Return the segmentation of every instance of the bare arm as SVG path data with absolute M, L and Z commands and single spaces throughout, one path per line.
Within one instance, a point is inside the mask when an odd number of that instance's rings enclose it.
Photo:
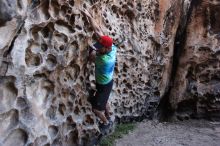
M 96 24 L 95 20 L 88 11 L 89 10 L 84 9 L 82 10 L 81 10 L 84 15 L 86 15 L 86 16 L 89 20 L 89 21 L 91 24 L 93 28 L 93 29 L 99 38 L 104 35 L 103 34 L 103 33 L 100 27 L 98 27 L 97 22 Z

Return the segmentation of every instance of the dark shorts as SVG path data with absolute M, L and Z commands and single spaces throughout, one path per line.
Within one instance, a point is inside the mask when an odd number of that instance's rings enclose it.
M 104 111 L 106 107 L 107 102 L 109 98 L 113 85 L 113 80 L 112 80 L 107 84 L 103 85 L 99 84 L 96 83 L 96 90 L 97 90 L 95 95 L 91 97 L 90 95 L 90 101 L 92 105 L 92 108 L 100 111 Z

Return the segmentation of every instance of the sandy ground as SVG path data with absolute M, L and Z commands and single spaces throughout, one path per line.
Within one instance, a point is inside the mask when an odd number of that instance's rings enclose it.
M 220 122 L 203 121 L 199 120 L 200 121 L 193 120 L 189 120 L 189 121 L 170 123 L 160 123 L 156 121 L 148 121 L 142 122 L 137 124 L 137 128 L 133 131 L 126 135 L 116 141 L 116 146 L 220 146 Z

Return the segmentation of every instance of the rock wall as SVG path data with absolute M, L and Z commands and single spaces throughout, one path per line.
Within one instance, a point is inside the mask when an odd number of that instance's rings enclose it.
M 192 21 L 186 21 L 191 2 L 187 0 L 117 0 L 105 0 L 101 1 L 91 0 L 2 0 L 0 4 L 0 53 L 0 96 L 1 100 L 0 107 L 0 144 L 5 146 L 16 145 L 89 145 L 99 136 L 96 117 L 91 110 L 91 106 L 87 101 L 89 89 L 94 87 L 94 64 L 88 62 L 88 43 L 94 42 L 94 33 L 90 24 L 80 10 L 84 8 L 90 11 L 96 21 L 106 34 L 112 36 L 116 44 L 125 38 L 125 40 L 118 50 L 114 79 L 114 85 L 110 100 L 113 114 L 119 121 L 139 120 L 145 118 L 152 118 L 161 99 L 165 99 L 165 95 L 169 95 L 167 100 L 171 103 L 173 109 L 179 113 L 185 106 L 184 102 L 197 97 L 199 106 L 192 105 L 192 108 L 213 105 L 217 105 L 217 102 L 204 105 L 203 98 L 211 102 L 205 94 L 209 93 L 216 100 L 218 96 L 218 38 L 219 32 L 218 1 L 202 2 L 192 9 Z M 182 34 L 182 30 L 187 29 L 188 34 L 183 52 L 177 65 L 173 65 L 176 52 L 176 36 Z M 203 25 L 203 18 L 213 18 Z M 215 87 L 213 93 L 210 87 Z M 172 73 L 176 67 L 176 74 Z M 206 9 L 210 10 L 204 15 Z M 175 86 L 170 86 L 173 81 Z M 201 115 L 206 115 L 200 111 Z M 199 82 L 203 79 L 204 83 Z M 210 75 L 207 77 L 205 73 Z M 208 82 L 210 86 L 206 86 Z
M 189 22 L 186 29 L 186 40 L 184 45 L 182 48 L 178 66 L 176 73 L 176 77 L 170 95 L 170 101 L 172 108 L 176 111 L 175 114 L 179 119 L 197 118 L 220 119 L 220 81 L 219 83 L 220 76 L 219 67 L 220 35 L 220 1 L 216 0 L 211 1 L 205 0 L 201 0 L 199 1 L 192 1 L 192 7 L 193 7 Z

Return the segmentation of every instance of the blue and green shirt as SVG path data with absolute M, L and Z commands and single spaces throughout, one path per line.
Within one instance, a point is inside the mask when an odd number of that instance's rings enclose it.
M 104 85 L 110 82 L 113 78 L 114 69 L 116 60 L 116 56 L 117 48 L 114 44 L 112 47 L 112 50 L 106 54 L 102 55 L 97 54 L 96 56 L 95 63 L 95 75 L 96 81 L 98 84 L 102 84 Z

